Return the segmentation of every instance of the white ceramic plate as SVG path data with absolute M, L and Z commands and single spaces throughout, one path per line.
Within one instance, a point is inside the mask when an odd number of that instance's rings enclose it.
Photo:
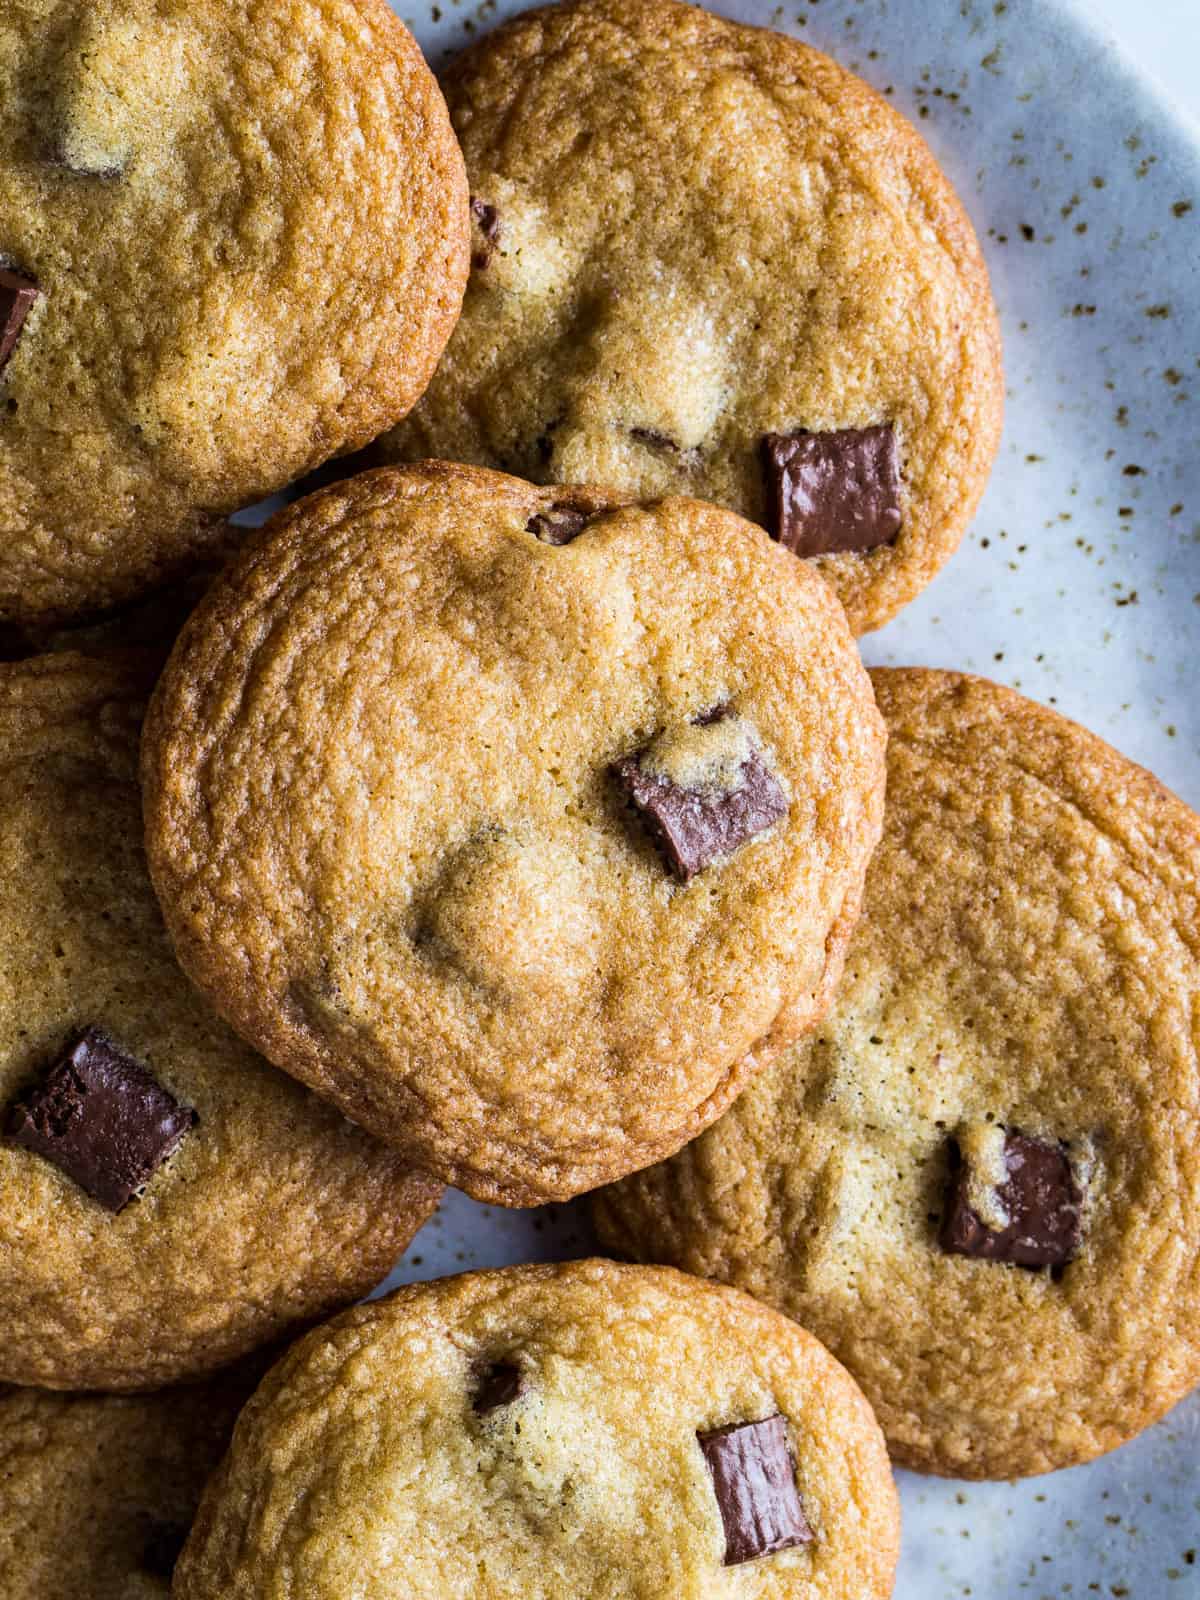
M 958 555 L 920 600 L 864 645 L 870 663 L 942 665 L 985 673 L 1082 720 L 1200 807 L 1200 702 L 1193 653 L 1200 644 L 1200 140 L 1076 6 L 1063 0 L 799 0 L 772 9 L 766 0 L 722 0 L 715 10 L 797 34 L 858 71 L 918 122 L 973 215 L 989 259 L 1006 338 L 1009 397 L 1005 443 L 979 518 Z M 1200 1394 L 1135 1442 L 1096 1464 L 1014 1486 L 961 1484 L 901 1473 L 906 1536 L 897 1600 L 1048 1600 L 1062 1596 L 1173 1600 L 1200 1595 Z M 579 1254 L 591 1246 L 580 1206 L 505 1214 L 451 1194 L 389 1284 L 490 1265 Z M 395 3 L 436 65 L 520 4 L 441 0 L 421 12 Z

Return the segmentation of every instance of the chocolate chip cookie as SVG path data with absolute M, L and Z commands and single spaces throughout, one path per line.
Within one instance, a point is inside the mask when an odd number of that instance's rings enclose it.
M 203 1385 L 141 1396 L 62 1395 L 14 1388 L 0 1394 L 0 1593 L 15 1600 L 168 1600 L 173 1567 L 189 1530 L 205 1484 L 227 1447 L 238 1412 L 254 1383 L 225 1377 Z
M 274 1369 L 242 1415 L 231 1452 L 207 1491 L 175 1579 L 175 1600 L 255 1600 L 269 1593 L 337 1600 L 351 1594 L 454 1600 L 656 1600 L 664 1596 L 752 1595 L 770 1600 L 880 1600 L 891 1593 L 899 1536 L 897 1499 L 880 1433 L 857 1387 L 817 1341 L 794 1324 L 743 1295 L 665 1270 L 589 1261 L 554 1267 L 519 1267 L 418 1285 L 348 1314 L 306 1338 Z
M 596 491 L 543 489 L 481 469 L 431 463 L 365 474 L 298 503 L 220 579 L 187 624 L 156 693 L 143 748 L 149 861 L 182 964 L 245 1038 L 422 1166 L 479 1198 L 521 1205 L 570 1196 L 667 1154 L 716 1118 L 767 1054 L 810 1027 L 829 1004 L 880 823 L 884 738 L 867 679 L 833 592 L 747 521 L 694 500 L 615 507 Z
M 0 1166 L 0 1380 L 55 1388 L 141 1388 L 205 1372 L 355 1299 L 381 1280 L 436 1201 L 437 1187 L 245 1047 L 196 994 L 173 959 L 145 866 L 137 774 L 139 727 L 154 662 L 62 654 L 0 669 Z
M 457 316 L 468 267 L 468 200 L 461 158 L 438 87 L 411 36 L 383 0 L 22 0 L 0 16 L 0 623 L 55 620 L 121 603 L 186 566 L 220 534 L 225 514 L 280 487 L 332 455 L 362 445 L 403 416 L 423 389 Z
M 627 495 L 697 494 L 761 522 L 789 549 L 814 561 L 845 603 L 855 633 L 880 626 L 923 588 L 952 553 L 975 509 L 999 442 L 1003 391 L 998 327 L 985 268 L 968 217 L 916 129 L 856 77 L 797 40 L 666 0 L 581 0 L 521 14 L 451 64 L 444 85 L 472 187 L 473 264 L 463 316 L 426 396 L 383 446 L 394 460 L 439 455 L 511 470 L 540 483 L 594 481 Z
M 985 681 L 937 671 L 881 671 L 872 675 L 889 731 L 887 818 L 836 1005 L 817 1033 L 766 1071 L 723 1120 L 675 1159 L 600 1196 L 596 1214 L 606 1243 L 639 1257 L 673 1262 L 749 1289 L 813 1328 L 864 1385 L 899 1461 L 962 1477 L 1016 1477 L 1084 1461 L 1130 1438 L 1200 1380 L 1200 1021 L 1200 820 L 1147 773 L 1062 716 Z

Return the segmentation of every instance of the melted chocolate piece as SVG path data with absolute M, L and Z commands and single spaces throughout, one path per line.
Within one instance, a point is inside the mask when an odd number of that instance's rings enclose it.
M 1010 1221 L 1002 1231 L 992 1231 L 970 1206 L 968 1195 L 969 1170 L 956 1142 L 951 1141 L 951 1172 L 947 1187 L 939 1241 L 944 1252 L 1031 1268 L 1062 1266 L 1074 1258 L 1080 1244 L 1082 1196 L 1063 1146 L 1009 1131 L 1004 1150 L 1007 1179 L 995 1192 Z
M 472 1407 L 478 1416 L 486 1416 L 495 1410 L 508 1405 L 520 1397 L 524 1390 L 524 1380 L 518 1367 L 512 1363 L 501 1361 L 493 1364 L 482 1372 Z
M 716 794 L 685 789 L 665 776 L 645 771 L 641 764 L 644 753 L 618 761 L 612 768 L 613 775 L 640 812 L 675 875 L 685 883 L 716 860 L 728 856 L 787 813 L 789 806 L 781 787 L 757 751 L 752 749 L 740 772 L 739 786 L 730 792 Z M 723 719 L 723 707 L 718 715 L 703 712 L 696 722 L 703 726 Z
M 795 1472 L 784 1416 L 778 1414 L 758 1422 L 731 1425 L 696 1435 L 709 1468 L 725 1534 L 724 1566 L 733 1566 L 812 1541 L 813 1534 L 805 1516 L 795 1479 Z
M 541 542 L 554 546 L 564 546 L 572 542 L 583 530 L 590 518 L 588 513 L 566 505 L 552 505 L 549 510 L 532 516 L 526 526 L 527 531 L 535 535 Z
M 477 224 L 483 239 L 483 245 L 473 252 L 472 265 L 479 270 L 487 269 L 500 236 L 501 226 L 497 207 L 472 196 L 470 207 L 472 218 Z
M 762 442 L 767 495 L 767 527 L 772 536 L 802 558 L 840 552 L 864 552 L 894 540 L 901 530 L 900 469 L 894 428 L 890 423 L 869 428 L 810 433 L 767 434 Z
M 89 1028 L 60 1061 L 11 1108 L 8 1133 L 17 1144 L 49 1160 L 89 1195 L 115 1214 L 120 1212 L 172 1154 L 198 1120 L 193 1110 L 181 1106 L 149 1073 L 96 1028 Z
M 190 1530 L 182 1524 L 153 1521 L 150 1526 L 144 1545 L 141 1566 L 144 1571 L 156 1577 L 170 1581 Z
M 0 373 L 4 370 L 18 342 L 25 320 L 41 292 L 35 282 L 14 271 L 0 268 Z
M 726 701 L 721 701 L 699 712 L 691 718 L 693 725 L 701 727 L 714 725 L 722 721 L 731 714 L 731 705 Z
M 630 429 L 631 437 L 653 449 L 678 453 L 680 448 L 678 444 L 672 439 L 658 430 L 646 427 L 635 426 Z

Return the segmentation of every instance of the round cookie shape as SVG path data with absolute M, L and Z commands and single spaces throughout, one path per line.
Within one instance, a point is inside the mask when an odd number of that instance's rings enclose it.
M 986 271 L 970 222 L 917 130 L 857 77 L 795 39 L 667 0 L 578 0 L 518 15 L 452 62 L 443 82 L 472 190 L 474 258 L 463 314 L 427 394 L 380 446 L 391 460 L 442 456 L 514 471 L 537 482 L 596 482 L 628 496 L 695 494 L 755 519 L 817 565 L 844 603 L 856 634 L 880 626 L 914 597 L 952 554 L 977 505 L 998 446 L 1004 401 L 1000 339 Z
M 0 941 L 5 953 L 0 1009 L 0 1380 L 58 1389 L 137 1389 L 202 1374 L 354 1300 L 379 1283 L 436 1203 L 438 1187 L 246 1048 L 195 992 L 174 961 L 145 865 L 137 773 L 139 726 L 155 662 L 64 654 L 0 667 Z
M 881 819 L 882 732 L 867 678 L 831 590 L 748 522 L 693 500 L 613 507 L 594 491 L 541 489 L 482 469 L 431 463 L 365 474 L 293 506 L 214 587 L 186 625 L 154 697 L 142 749 L 149 859 L 169 928 L 184 967 L 247 1040 L 428 1170 L 479 1198 L 518 1205 L 570 1196 L 667 1154 L 718 1116 L 763 1058 L 812 1024 L 829 1004 Z
M 333 455 L 360 447 L 405 415 L 426 384 L 458 315 L 468 268 L 468 202 L 462 161 L 439 89 L 409 32 L 382 0 L 20 0 L 0 21 L 0 623 L 42 624 L 117 605 L 184 570 L 222 537 L 225 515 L 285 485 Z
M 0 1592 L 24 1600 L 168 1600 L 173 1567 L 188 1533 L 206 1482 L 229 1444 L 239 1409 L 255 1386 L 238 1378 L 222 1378 L 200 1386 L 136 1396 L 51 1394 L 30 1389 L 10 1389 L 0 1394 Z
M 723 1119 L 673 1160 L 604 1192 L 595 1205 L 602 1240 L 622 1253 L 676 1264 L 741 1286 L 812 1327 L 864 1386 L 899 1462 L 950 1476 L 1012 1478 L 1083 1462 L 1129 1439 L 1200 1381 L 1200 1079 L 1195 995 L 1200 979 L 1200 822 L 1176 797 L 1096 737 L 1051 711 L 987 681 L 938 671 L 881 671 L 871 674 L 889 731 L 887 813 L 837 1002 L 818 1031 L 767 1070 Z
M 856 1386 L 816 1340 L 782 1316 L 736 1292 L 667 1271 L 589 1261 L 477 1273 L 415 1286 L 345 1315 L 307 1337 L 276 1366 L 241 1417 L 231 1452 L 209 1486 L 176 1573 L 175 1600 L 238 1600 L 285 1591 L 323 1600 L 364 1592 L 383 1600 L 648 1600 L 753 1595 L 763 1600 L 880 1600 L 891 1593 L 900 1537 L 896 1494 L 879 1429 Z

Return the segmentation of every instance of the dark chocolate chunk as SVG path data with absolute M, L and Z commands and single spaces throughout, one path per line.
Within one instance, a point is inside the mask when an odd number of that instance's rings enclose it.
M 587 512 L 565 505 L 553 505 L 545 512 L 539 513 L 532 517 L 526 525 L 527 531 L 535 535 L 541 542 L 554 546 L 564 546 L 570 543 L 579 535 L 590 518 Z
M 717 724 L 726 718 L 731 713 L 731 708 L 727 700 L 715 704 L 698 713 L 691 719 L 693 725 L 702 727 Z
M 28 314 L 41 292 L 35 282 L 14 271 L 0 268 L 0 372 L 5 368 L 15 348 Z
M 1080 1244 L 1082 1196 L 1063 1146 L 1009 1131 L 1006 1137 L 1004 1152 L 1007 1180 L 996 1188 L 996 1196 L 1011 1221 L 1002 1231 L 991 1230 L 971 1207 L 968 1196 L 969 1168 L 955 1140 L 950 1143 L 951 1171 L 947 1187 L 940 1236 L 941 1247 L 949 1253 L 1032 1268 L 1060 1266 L 1074 1258 Z
M 501 227 L 498 211 L 496 207 L 480 199 L 472 197 L 470 207 L 472 218 L 478 226 L 483 242 L 473 253 L 472 261 L 475 268 L 482 270 L 488 266 L 500 237 Z
M 802 558 L 837 552 L 863 552 L 894 540 L 902 527 L 899 456 L 893 425 L 886 424 L 862 429 L 765 435 L 762 444 L 766 488 L 768 532 Z
M 741 767 L 737 788 L 725 793 L 694 791 L 680 786 L 667 777 L 643 769 L 644 753 L 616 762 L 611 771 L 640 812 L 675 875 L 685 883 L 719 858 L 729 855 L 786 814 L 789 805 L 781 787 L 757 751 L 752 749 Z M 709 716 L 709 723 L 723 719 Z
M 731 1425 L 697 1436 L 711 1474 L 726 1539 L 724 1566 L 733 1566 L 812 1541 L 813 1534 L 805 1516 L 797 1486 L 785 1419 L 780 1413 L 758 1422 Z
M 511 1362 L 500 1361 L 492 1364 L 482 1371 L 473 1404 L 476 1415 L 484 1416 L 515 1401 L 524 1391 L 524 1382 L 519 1368 Z
M 653 449 L 678 453 L 680 447 L 677 442 L 658 430 L 646 427 L 637 426 L 630 429 L 631 437 Z
M 144 1571 L 156 1577 L 170 1581 L 190 1530 L 182 1524 L 157 1521 L 152 1521 L 144 1543 L 141 1566 Z
M 13 1141 L 53 1163 L 88 1194 L 114 1213 L 120 1212 L 171 1155 L 198 1120 L 194 1111 L 182 1106 L 143 1068 L 96 1028 L 89 1028 L 48 1073 L 11 1108 L 8 1131 Z

